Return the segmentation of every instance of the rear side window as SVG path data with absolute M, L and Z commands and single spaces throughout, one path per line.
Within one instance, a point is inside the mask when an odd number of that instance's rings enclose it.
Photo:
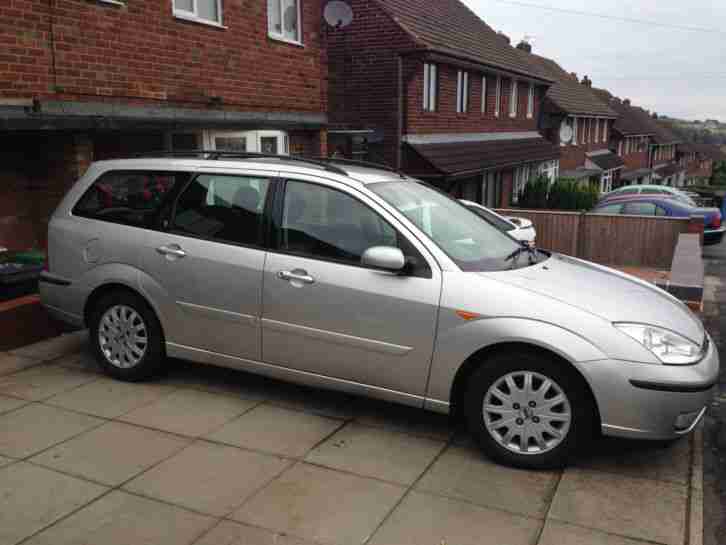
M 194 179 L 181 194 L 177 202 L 171 227 L 175 232 L 201 238 L 242 245 L 263 246 L 263 212 L 270 183 L 269 179 L 251 177 L 208 174 L 203 174 Z
M 595 212 L 597 214 L 602 214 L 606 215 L 610 214 L 615 215 L 620 214 L 622 209 L 622 204 L 614 204 L 610 205 L 607 205 L 596 209 Z
M 72 211 L 74 215 L 127 225 L 151 228 L 156 225 L 159 211 L 168 194 L 175 186 L 180 185 L 188 178 L 189 174 L 177 172 L 119 171 L 109 171 L 97 179 L 78 202 Z
M 627 203 L 625 204 L 623 213 L 627 215 L 654 216 L 656 215 L 656 205 L 652 203 L 644 202 L 638 202 L 634 203 Z

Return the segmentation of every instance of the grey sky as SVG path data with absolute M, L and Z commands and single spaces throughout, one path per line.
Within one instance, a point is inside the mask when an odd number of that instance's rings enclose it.
M 509 3 L 499 0 L 462 0 L 492 27 L 509 35 L 514 46 L 526 35 L 532 36 L 533 51 L 555 60 L 568 71 L 591 76 L 594 86 L 607 88 L 612 93 L 658 113 L 690 119 L 714 118 L 726 122 L 726 2 L 697 0 L 601 0 L 597 2 L 581 0 L 521 0 L 523 3 L 631 18 L 683 26 L 716 29 L 719 33 L 680 30 L 551 11 Z

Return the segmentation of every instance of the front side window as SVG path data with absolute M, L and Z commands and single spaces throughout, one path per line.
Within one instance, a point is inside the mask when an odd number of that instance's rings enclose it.
M 296 43 L 302 43 L 301 24 L 300 25 L 301 13 L 300 0 L 268 0 L 268 30 L 269 36 L 273 38 Z
M 210 22 L 218 24 L 222 24 L 222 19 L 221 0 L 173 0 L 173 7 L 174 15 L 186 18 L 195 19 L 206 22 Z
M 110 222 L 134 226 L 150 228 L 156 227 L 162 204 L 173 187 L 184 182 L 189 174 L 176 172 L 122 171 L 111 171 L 102 175 L 86 192 L 73 209 L 74 215 Z
M 468 111 L 469 91 L 469 76 L 468 72 L 459 69 L 457 79 L 457 113 L 465 113 Z
M 424 77 L 423 110 L 431 112 L 436 111 L 437 107 L 438 75 L 437 70 L 437 65 L 430 63 L 424 63 Z
M 234 244 L 257 246 L 263 246 L 263 211 L 267 193 L 270 183 L 268 179 L 251 177 L 209 174 L 201 174 L 184 190 L 177 201 L 171 226 L 172 230 L 180 234 Z
M 444 252 L 464 271 L 493 271 L 509 269 L 516 264 L 515 253 L 520 247 L 517 242 L 476 215 L 459 202 L 440 192 L 421 183 L 401 181 L 372 184 L 368 187 L 401 213 Z
M 509 110 L 509 116 L 513 118 L 517 116 L 518 110 L 518 84 L 517 80 L 514 79 L 510 80 L 511 89 L 510 87 Z

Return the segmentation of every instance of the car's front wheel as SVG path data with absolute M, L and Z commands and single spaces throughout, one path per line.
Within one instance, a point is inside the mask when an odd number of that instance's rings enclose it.
M 469 430 L 487 455 L 499 462 L 517 467 L 532 469 L 558 468 L 564 466 L 577 450 L 593 436 L 595 412 L 583 379 L 565 363 L 545 354 L 522 351 L 508 354 L 500 353 L 487 360 L 471 377 L 465 396 L 465 410 Z
M 97 358 L 105 372 L 117 379 L 134 382 L 148 379 L 159 371 L 165 358 L 163 336 L 160 324 L 153 311 L 143 299 L 132 293 L 124 291 L 115 291 L 102 296 L 92 309 L 89 326 L 92 345 Z

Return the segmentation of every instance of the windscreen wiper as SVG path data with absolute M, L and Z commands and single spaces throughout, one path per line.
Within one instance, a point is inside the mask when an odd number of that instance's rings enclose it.
M 512 260 L 514 260 L 513 267 L 516 265 L 521 255 L 526 252 L 529 257 L 529 264 L 532 265 L 538 263 L 537 250 L 531 246 L 527 243 L 523 243 L 520 247 L 509 255 L 505 260 L 505 262 Z

